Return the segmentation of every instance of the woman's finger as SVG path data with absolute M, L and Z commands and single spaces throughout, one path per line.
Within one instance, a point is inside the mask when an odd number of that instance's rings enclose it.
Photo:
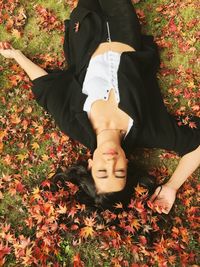
M 162 186 L 158 186 L 155 191 L 153 195 L 150 197 L 150 201 L 153 202 L 154 202 L 159 195 L 162 189 Z
M 5 45 L 6 49 L 9 49 L 10 48 L 10 44 L 6 42 Z
M 168 214 L 170 211 L 172 207 L 172 204 L 171 204 L 164 202 L 159 202 L 155 204 L 159 207 L 159 209 L 160 211 L 166 214 Z
M 170 210 L 166 209 L 162 209 L 164 210 L 162 212 L 166 214 L 168 214 Z
M 7 42 L 0 42 L 0 49 L 11 49 L 11 45 Z
M 5 48 L 7 49 L 11 49 L 13 47 L 7 42 L 5 42 Z
M 1 42 L 1 49 L 5 49 L 5 44 L 6 46 L 5 42 Z

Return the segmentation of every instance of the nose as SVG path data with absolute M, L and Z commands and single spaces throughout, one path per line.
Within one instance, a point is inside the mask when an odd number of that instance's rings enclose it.
M 109 157 L 111 158 L 107 158 L 105 162 L 106 163 L 106 167 L 108 171 L 108 173 L 111 173 L 109 174 L 113 173 L 116 165 L 117 161 L 115 157 Z
M 117 157 L 117 155 L 115 154 L 108 154 L 106 155 L 105 156 L 105 160 L 108 161 L 112 161 L 116 159 Z
M 115 157 L 111 157 L 109 158 L 105 159 L 108 161 L 114 161 Z

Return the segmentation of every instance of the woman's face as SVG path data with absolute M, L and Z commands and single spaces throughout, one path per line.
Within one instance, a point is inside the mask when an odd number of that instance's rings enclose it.
M 113 142 L 107 142 L 102 145 L 95 150 L 93 155 L 93 159 L 88 159 L 88 166 L 91 171 L 93 178 L 95 182 L 98 193 L 104 193 L 121 191 L 125 187 L 126 183 L 127 169 L 127 164 L 128 160 L 127 160 L 124 152 L 120 145 L 118 145 Z

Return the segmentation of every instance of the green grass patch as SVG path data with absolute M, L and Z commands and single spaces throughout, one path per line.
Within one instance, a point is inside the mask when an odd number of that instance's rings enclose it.
M 24 219 L 27 218 L 27 211 L 25 207 L 23 207 L 21 196 L 20 197 L 17 193 L 14 197 L 12 196 L 8 193 L 4 193 L 4 196 L 3 201 L 0 201 L 0 216 L 4 217 L 6 219 L 7 223 L 9 223 L 11 224 L 13 228 L 18 229 L 18 227 L 19 225 L 24 223 Z

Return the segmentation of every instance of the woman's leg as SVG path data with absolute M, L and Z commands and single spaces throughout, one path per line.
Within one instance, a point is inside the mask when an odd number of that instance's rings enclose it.
M 133 6 L 131 2 L 131 0 L 99 0 L 99 3 L 101 7 L 103 13 L 105 17 L 103 20 L 108 21 L 110 30 L 111 40 L 112 41 L 117 41 L 125 43 L 131 46 L 136 50 L 140 50 L 141 46 L 141 28 L 137 15 Z M 105 29 L 105 33 L 107 31 L 106 27 Z

